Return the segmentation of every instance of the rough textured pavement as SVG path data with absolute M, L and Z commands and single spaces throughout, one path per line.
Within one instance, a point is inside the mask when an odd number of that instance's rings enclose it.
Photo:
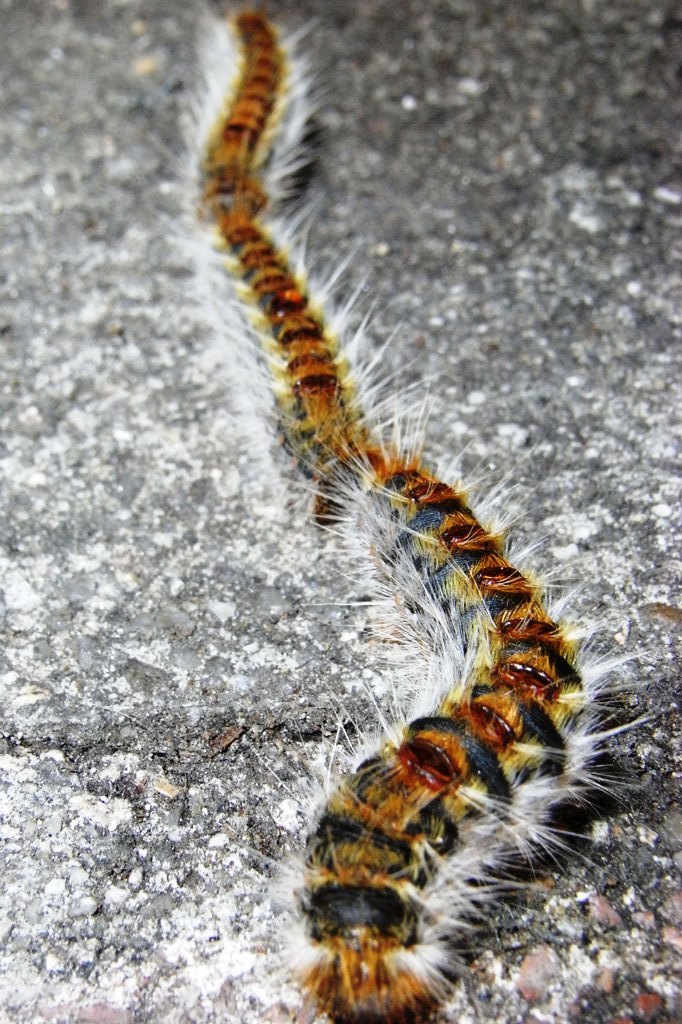
M 2 398 L 0 407 L 1 819 L 0 1019 L 15 1022 L 276 1022 L 313 1020 L 281 965 L 281 914 L 273 895 L 277 871 L 301 849 L 306 823 L 296 803 L 342 717 L 375 718 L 366 690 L 387 699 L 386 651 L 368 636 L 363 586 L 342 575 L 336 545 L 305 520 L 298 497 L 288 507 L 276 472 L 253 459 L 245 429 L 231 414 L 229 374 L 202 314 L 181 218 L 188 201 L 180 120 L 193 81 L 196 10 L 181 0 L 2 0 L 0 195 Z M 679 79 L 682 9 L 657 0 L 512 3 L 465 0 L 283 0 L 266 7 L 290 31 L 316 16 L 308 42 L 325 89 L 307 255 L 321 269 L 352 255 L 341 297 L 369 272 L 363 303 L 374 308 L 373 344 L 398 329 L 384 361 L 401 383 L 428 377 L 432 394 L 427 447 L 435 460 L 462 451 L 465 472 L 511 478 L 524 508 L 514 532 L 521 540 L 547 539 L 533 562 L 582 581 L 574 616 L 603 621 L 597 651 L 635 656 L 619 673 L 640 688 L 622 700 L 619 722 L 648 714 L 649 721 L 612 742 L 623 802 L 606 799 L 593 817 L 569 822 L 596 840 L 575 839 L 561 861 L 538 866 L 537 885 L 494 913 L 441 1020 L 462 1024 L 679 1020 L 682 813 L 675 806 L 680 626 L 679 495 L 680 272 Z

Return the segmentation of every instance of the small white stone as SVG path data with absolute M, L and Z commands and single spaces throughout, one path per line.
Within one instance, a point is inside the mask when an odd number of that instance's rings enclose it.
M 13 671 L 9 671 L 0 675 L 0 688 L 9 691 L 13 689 L 19 677 L 17 673 Z M 0 764 L 4 767 L 6 763 L 9 771 L 9 765 L 14 764 L 14 759 L 11 758 L 7 759 L 0 756 Z
M 123 904 L 127 899 L 129 895 L 128 890 L 111 884 L 107 890 L 104 897 L 104 902 L 112 906 L 117 906 Z
M 101 827 L 106 828 L 109 832 L 113 832 L 122 824 L 129 822 L 132 817 L 132 810 L 129 803 L 121 798 L 101 799 L 90 793 L 77 793 L 70 797 L 70 805 L 81 815 L 88 820 Z
M 61 763 L 65 762 L 65 757 L 64 753 L 60 750 L 56 749 L 52 749 L 43 752 L 39 755 L 41 760 L 46 759 L 50 759 L 56 762 Z
M 28 612 L 36 609 L 41 603 L 40 597 L 21 573 L 15 570 L 7 574 L 4 587 L 5 602 L 8 610 L 15 612 Z
M 173 548 L 175 544 L 175 538 L 173 534 L 169 532 L 158 531 L 152 534 L 152 540 L 156 546 L 169 550 Z
M 53 953 L 48 953 L 45 957 L 44 965 L 47 972 L 52 973 L 62 972 L 63 968 L 57 957 Z
M 17 422 L 21 429 L 30 434 L 34 435 L 40 432 L 44 426 L 44 421 L 38 407 L 34 405 L 30 405 L 20 412 L 17 416 Z
M 478 79 L 471 77 L 462 77 L 456 83 L 456 91 L 463 95 L 473 97 L 479 96 L 483 91 L 484 87 L 482 82 Z
M 49 816 L 44 820 L 44 825 L 43 825 L 46 835 L 55 836 L 61 831 L 62 825 L 62 820 L 59 814 L 56 813 Z
M 141 868 L 137 867 L 130 872 L 128 877 L 128 881 L 129 885 L 133 888 L 137 888 L 141 885 L 143 878 L 143 874 Z
M 214 601 L 209 602 L 207 606 L 209 611 L 218 621 L 222 625 L 234 617 L 236 610 L 236 603 L 233 601 Z
M 300 829 L 299 804 L 291 798 L 284 798 L 272 813 L 273 820 L 281 827 L 292 833 L 298 833 Z
M 498 425 L 497 430 L 500 437 L 508 441 L 511 447 L 520 448 L 526 444 L 528 439 L 528 430 L 520 425 L 513 423 L 502 423 Z
M 565 382 L 567 386 L 572 387 L 580 388 L 584 385 L 585 381 L 583 376 L 579 374 L 573 374 L 575 375 L 570 375 L 566 378 Z
M 607 842 L 610 834 L 610 827 L 608 822 L 604 821 L 595 821 L 592 826 L 592 839 L 595 844 L 601 844 Z
M 221 849 L 225 847 L 229 844 L 230 840 L 229 836 L 224 833 L 216 833 L 209 838 L 208 843 L 209 848 L 217 849 Z
M 408 111 L 412 111 L 416 110 L 418 106 L 418 102 L 414 96 L 408 94 L 402 97 L 401 101 L 401 105 L 404 110 Z
M 237 467 L 232 467 L 224 473 L 221 485 L 222 493 L 227 497 L 235 497 L 239 494 L 241 487 L 241 476 Z
M 579 553 L 579 549 L 575 543 L 571 543 L 561 546 L 552 546 L 551 551 L 552 556 L 559 562 L 566 562 L 576 559 Z
M 640 295 L 642 291 L 642 284 L 638 281 L 634 280 L 627 283 L 626 288 L 628 295 L 632 297 L 636 297 Z
M 673 509 L 666 503 L 659 503 L 651 507 L 652 511 L 655 516 L 659 518 L 668 518 L 672 515 Z
M 651 847 L 655 846 L 658 840 L 658 834 L 651 829 L 645 826 L 638 826 L 638 835 L 640 842 L 641 842 Z
M 572 532 L 574 537 L 577 541 L 590 539 L 600 532 L 600 525 L 586 516 L 581 516 L 574 524 Z
M 87 302 L 81 307 L 80 314 L 80 319 L 82 323 L 91 326 L 103 319 L 107 312 L 107 307 L 103 303 L 91 300 Z
M 69 880 L 73 887 L 80 886 L 87 882 L 89 878 L 88 874 L 81 865 L 76 865 L 71 870 L 69 874 Z
M 76 917 L 83 917 L 92 916 L 98 908 L 97 900 L 91 896 L 83 896 L 75 901 L 71 908 L 71 916 Z
M 54 897 L 60 896 L 64 893 L 66 886 L 65 878 L 55 877 L 46 884 L 44 891 L 47 896 Z
M 682 192 L 665 186 L 659 186 L 653 191 L 654 198 L 669 205 L 680 205 L 682 202 Z
M 474 390 L 469 393 L 466 400 L 469 405 L 476 406 L 482 405 L 488 400 L 485 392 L 478 390 Z
M 578 202 L 570 212 L 568 219 L 578 227 L 590 234 L 596 234 L 602 229 L 602 222 L 601 218 L 584 204 Z

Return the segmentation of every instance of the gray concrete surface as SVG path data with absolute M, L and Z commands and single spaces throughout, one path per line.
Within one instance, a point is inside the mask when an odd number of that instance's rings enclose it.
M 336 728 L 338 697 L 356 717 L 370 714 L 363 686 L 382 694 L 386 652 L 364 634 L 363 588 L 338 575 L 335 545 L 278 498 L 280 487 L 254 460 L 230 411 L 229 378 L 204 323 L 187 254 L 174 233 L 184 202 L 180 116 L 193 75 L 196 9 L 180 0 L 2 0 L 0 195 L 2 396 L 0 408 L 2 649 L 0 653 L 1 747 L 0 1019 L 15 1022 L 275 1022 L 312 1020 L 280 964 L 281 915 L 271 898 L 277 870 L 300 850 L 305 826 L 295 800 Z M 483 931 L 442 1022 L 546 1023 L 679 1020 L 682 814 L 674 802 L 679 766 L 679 450 L 680 274 L 679 80 L 682 9 L 658 0 L 511 3 L 464 0 L 284 0 L 266 5 L 289 30 L 316 16 L 308 41 L 326 89 L 308 254 L 320 268 L 356 252 L 343 292 L 370 270 L 365 301 L 375 307 L 374 342 L 399 328 L 385 361 L 402 379 L 431 378 L 428 450 L 438 459 L 464 448 L 464 469 L 512 473 L 526 507 L 515 534 L 548 539 L 537 566 L 569 568 L 583 584 L 574 613 L 605 622 L 598 650 L 636 656 L 621 672 L 642 691 L 624 699 L 620 721 L 647 713 L 651 721 L 613 741 L 613 759 L 630 788 L 582 826 L 597 842 L 576 841 L 566 859 L 538 868 L 539 886 L 501 908 Z

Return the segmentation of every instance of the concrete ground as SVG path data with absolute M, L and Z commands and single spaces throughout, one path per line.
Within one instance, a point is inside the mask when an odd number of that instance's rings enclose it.
M 299 500 L 283 504 L 278 473 L 254 459 L 244 425 L 231 414 L 230 377 L 203 315 L 180 220 L 187 196 L 180 120 L 195 72 L 195 5 L 176 0 L 0 0 L 3 41 L 0 133 L 1 373 L 0 442 L 1 748 L 0 1020 L 16 1022 L 304 1022 L 314 1017 L 281 966 L 282 915 L 273 896 L 278 871 L 302 848 L 306 825 L 296 800 L 335 733 L 338 715 L 371 718 L 367 689 L 386 697 L 386 650 L 368 637 L 363 585 L 349 580 L 335 544 L 306 520 Z M 340 297 L 368 274 L 363 303 L 374 310 L 373 344 L 397 330 L 384 361 L 402 383 L 428 377 L 431 394 L 427 449 L 435 461 L 463 450 L 464 471 L 512 477 L 525 508 L 513 532 L 522 539 L 547 538 L 534 563 L 582 581 L 574 616 L 602 621 L 598 652 L 634 657 L 619 673 L 640 690 L 622 699 L 620 722 L 648 714 L 648 722 L 612 741 L 613 769 L 629 785 L 579 826 L 596 841 L 576 840 L 562 861 L 538 866 L 536 887 L 495 911 L 441 1020 L 458 1024 L 671 1022 L 680 1018 L 682 814 L 674 803 L 679 770 L 680 528 L 680 270 L 679 81 L 682 10 L 663 0 L 504 2 L 500 0 L 274 0 L 265 7 L 290 31 L 315 18 L 306 41 L 325 89 L 307 259 L 317 269 L 353 257 Z

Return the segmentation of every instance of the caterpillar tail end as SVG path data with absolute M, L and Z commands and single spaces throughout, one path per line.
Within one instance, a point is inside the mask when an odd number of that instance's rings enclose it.
M 411 949 L 382 935 L 373 934 L 371 928 L 353 928 L 353 933 L 326 938 L 322 941 L 311 941 L 306 951 L 306 962 L 298 968 L 299 979 L 318 1011 L 325 1013 L 337 1024 L 414 1024 L 425 1019 L 440 1003 L 446 987 L 445 977 L 438 966 L 430 963 L 425 948 L 418 945 Z

